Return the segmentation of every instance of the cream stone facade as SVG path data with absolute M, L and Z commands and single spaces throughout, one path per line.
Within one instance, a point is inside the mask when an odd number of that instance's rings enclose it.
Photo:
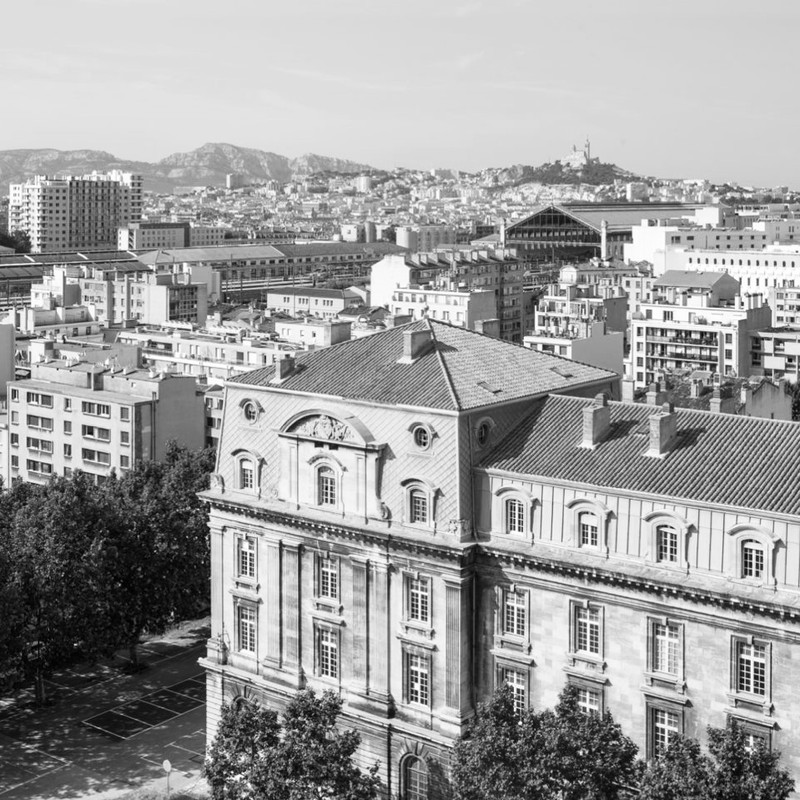
M 222 703 L 246 697 L 279 709 L 298 688 L 332 689 L 344 698 L 344 724 L 357 727 L 363 738 L 358 760 L 365 766 L 379 760 L 381 778 L 391 797 L 404 790 L 404 772 L 429 757 L 446 768 L 452 742 L 464 729 L 475 709 L 473 603 L 476 581 L 472 468 L 512 427 L 533 400 L 548 391 L 616 391 L 618 376 L 427 319 L 332 348 L 304 354 L 227 382 L 217 468 L 205 497 L 211 505 L 212 588 L 212 636 L 204 663 L 208 676 L 208 731 L 213 737 Z M 518 368 L 510 379 L 502 377 L 511 362 Z M 435 791 L 435 774 L 429 774 L 430 788 Z
M 445 797 L 452 744 L 497 686 L 509 682 L 521 707 L 552 707 L 566 681 L 576 685 L 585 711 L 609 709 L 646 758 L 680 732 L 705 740 L 707 726 L 739 720 L 750 738 L 783 750 L 783 764 L 800 774 L 800 701 L 794 690 L 800 670 L 800 492 L 794 477 L 800 468 L 800 428 L 793 423 L 608 401 L 619 385 L 617 375 L 427 319 L 242 375 L 226 387 L 217 465 L 209 492 L 212 563 L 212 633 L 206 657 L 209 737 L 213 737 L 222 703 L 253 701 L 280 710 L 298 688 L 332 689 L 344 699 L 343 724 L 361 733 L 360 766 L 378 763 L 386 797 L 414 800 Z

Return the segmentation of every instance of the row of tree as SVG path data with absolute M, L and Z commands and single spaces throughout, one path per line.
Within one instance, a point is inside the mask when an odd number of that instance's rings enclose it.
M 580 709 L 576 687 L 566 686 L 554 710 L 517 712 L 511 691 L 504 686 L 480 709 L 468 734 L 458 740 L 452 754 L 452 800 L 614 800 L 637 797 L 641 800 L 786 800 L 795 787 L 792 778 L 779 765 L 780 755 L 761 746 L 747 747 L 744 731 L 735 725 L 726 729 L 708 728 L 709 754 L 705 755 L 696 741 L 678 737 L 646 764 L 637 760 L 637 746 L 624 734 L 609 712 L 587 714 Z M 372 800 L 379 795 L 377 764 L 364 773 L 352 761 L 360 740 L 356 731 L 338 731 L 336 724 L 343 702 L 330 691 L 318 696 L 311 690 L 300 691 L 289 703 L 281 721 L 276 713 L 246 701 L 224 707 L 216 737 L 208 752 L 204 768 L 213 800 L 300 800 L 323 797 L 341 800 Z
M 132 669 L 138 669 L 137 647 L 143 632 L 161 633 L 170 622 L 189 617 L 209 601 L 209 555 L 207 510 L 196 494 L 206 487 L 213 464 L 213 451 L 192 452 L 171 443 L 164 462 L 138 462 L 133 469 L 97 485 L 92 477 L 79 471 L 69 478 L 56 477 L 43 487 L 18 481 L 0 495 L 0 616 L 4 627 L 0 643 L 0 686 L 9 687 L 22 680 L 35 682 L 37 701 L 44 701 L 44 679 L 52 669 L 75 661 L 107 656 L 123 647 L 129 649 Z
M 637 796 L 642 800 L 786 800 L 795 786 L 788 772 L 779 766 L 780 754 L 767 749 L 762 743 L 749 747 L 744 730 L 733 722 L 729 728 L 708 728 L 708 755 L 704 755 L 697 741 L 679 736 L 647 763 L 637 760 L 637 747 L 614 720 L 610 712 L 586 714 L 580 709 L 576 687 L 566 686 L 555 709 L 538 712 L 532 709 L 517 713 L 511 691 L 504 686 L 480 711 L 469 733 L 456 743 L 452 773 L 456 800 L 483 800 L 489 796 L 498 800 L 612 800 Z

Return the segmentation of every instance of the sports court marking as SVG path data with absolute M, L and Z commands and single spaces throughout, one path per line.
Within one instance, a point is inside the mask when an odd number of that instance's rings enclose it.
M 125 740 L 197 708 L 205 703 L 205 675 L 201 674 L 119 705 L 111 709 L 83 720 L 83 724 L 96 729 L 116 740 Z

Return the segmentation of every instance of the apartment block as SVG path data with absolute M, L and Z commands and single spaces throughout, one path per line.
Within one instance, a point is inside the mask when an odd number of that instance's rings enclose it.
M 161 248 L 204 247 L 220 246 L 224 243 L 226 229 L 218 226 L 197 226 L 187 222 L 139 222 L 118 228 L 117 246 L 119 250 L 145 250 Z
M 760 294 L 740 296 L 740 283 L 724 272 L 689 272 L 670 271 L 654 282 L 651 301 L 643 304 L 631 323 L 631 359 L 630 376 L 637 388 L 646 386 L 658 379 L 659 375 L 679 370 L 701 370 L 724 376 L 745 376 L 750 374 L 750 332 L 770 326 L 772 313 L 768 305 L 762 304 Z
M 142 210 L 142 176 L 115 170 L 108 173 L 93 172 L 89 175 L 60 177 L 36 176 L 23 183 L 10 185 L 9 229 L 26 231 L 31 239 L 31 252 L 38 253 L 46 251 L 114 249 L 117 245 L 117 228 L 140 221 Z
M 69 475 L 80 469 L 102 482 L 113 470 L 124 471 L 140 460 L 164 458 L 168 440 L 173 439 L 192 449 L 203 448 L 205 417 L 203 398 L 197 391 L 195 379 L 152 370 L 84 362 L 75 357 L 66 360 L 51 360 L 31 364 L 31 378 L 8 384 L 9 459 L 3 465 L 3 481 L 18 479 L 44 484 L 53 475 Z

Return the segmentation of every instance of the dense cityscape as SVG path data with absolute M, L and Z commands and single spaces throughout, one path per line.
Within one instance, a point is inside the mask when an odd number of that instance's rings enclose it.
M 745 42 L 779 74 L 788 69 L 800 10 L 778 9 L 769 48 L 751 35 L 765 21 L 744 5 L 669 10 L 621 0 L 573 9 L 444 0 L 439 8 L 388 9 L 348 0 L 336 8 L 308 0 L 274 13 L 236 0 L 226 12 L 200 0 L 189 16 L 144 0 L 46 0 L 39 28 L 45 63 L 9 36 L 5 97 L 19 112 L 0 140 L 0 678 L 0 800 L 97 797 L 112 800 L 791 800 L 800 771 L 800 278 L 800 183 L 782 83 L 742 75 L 711 90 L 699 77 L 719 68 L 714 42 L 697 38 L 719 25 L 727 57 Z M 759 129 L 739 105 L 755 86 L 773 141 L 748 144 Z M 20 31 L 31 26 L 30 11 L 19 10 Z

